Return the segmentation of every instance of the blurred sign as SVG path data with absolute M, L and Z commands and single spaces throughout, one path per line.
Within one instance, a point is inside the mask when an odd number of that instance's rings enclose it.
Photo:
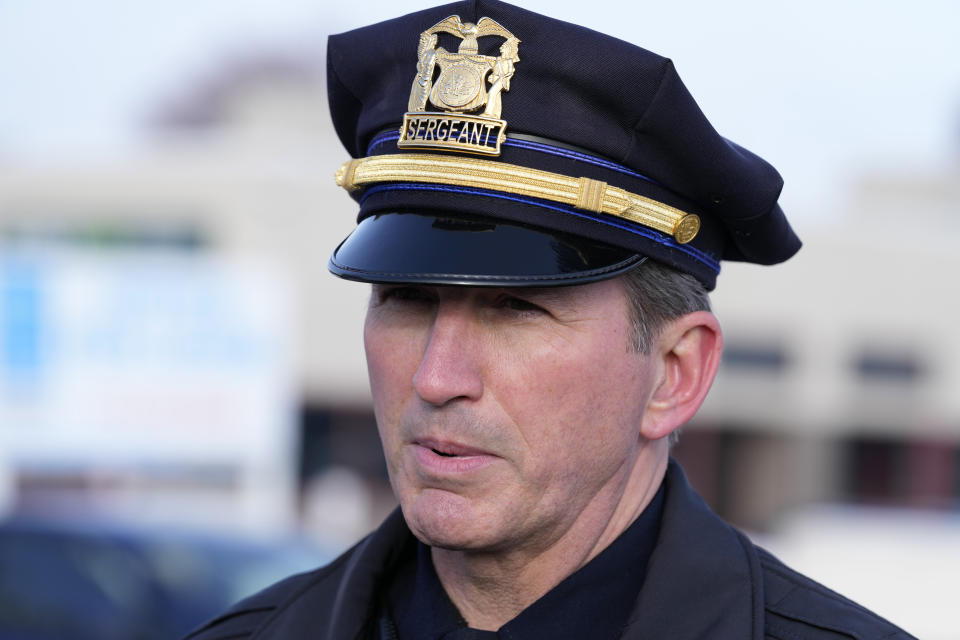
M 272 266 L 248 261 L 226 261 L 170 251 L 145 252 L 17 251 L 0 255 L 0 440 L 13 466 L 159 465 L 201 462 L 263 466 L 288 465 L 293 451 L 295 404 L 292 355 L 292 297 L 288 280 Z

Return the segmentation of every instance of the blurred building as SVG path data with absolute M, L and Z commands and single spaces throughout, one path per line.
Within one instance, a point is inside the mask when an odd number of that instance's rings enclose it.
M 960 337 L 953 328 L 960 307 L 953 278 L 960 268 L 956 245 L 960 240 L 960 166 L 932 173 L 864 175 L 853 187 L 843 218 L 800 232 L 805 244 L 798 256 L 772 270 L 727 264 L 713 302 L 725 330 L 726 343 L 721 372 L 682 453 L 708 459 L 705 465 L 691 465 L 694 474 L 709 468 L 700 482 L 733 519 L 752 527 L 765 527 L 775 515 L 807 502 L 832 501 L 956 509 L 960 488 L 960 395 Z
M 352 215 L 330 206 L 336 145 L 327 122 L 324 86 L 311 67 L 270 58 L 236 66 L 165 111 L 141 154 L 109 162 L 25 167 L 0 159 L 0 439 L 14 490 L 8 506 L 20 512 L 91 514 L 101 510 L 197 521 L 199 526 L 266 530 L 289 529 L 297 518 L 301 466 L 311 471 L 329 460 L 301 464 L 301 416 L 310 405 L 352 413 L 367 405 L 357 319 L 364 306 L 364 292 L 343 287 L 324 274 L 329 241 L 352 227 Z
M 695 483 L 718 511 L 738 524 L 762 531 L 786 510 L 815 501 L 956 508 L 960 482 L 960 336 L 952 328 L 960 308 L 951 276 L 960 270 L 955 244 L 960 240 L 960 167 L 941 172 L 865 176 L 853 191 L 844 218 L 799 229 L 806 245 L 794 260 L 774 269 L 727 264 L 713 300 L 727 336 L 721 374 L 702 412 L 685 431 L 677 450 Z M 373 520 L 391 505 L 368 394 L 361 339 L 367 288 L 333 278 L 325 271 L 328 253 L 354 226 L 355 207 L 331 178 L 345 155 L 328 121 L 323 72 L 315 63 L 296 58 L 264 56 L 238 63 L 161 107 L 141 154 L 114 163 L 38 167 L 0 166 L 0 251 L 7 253 L 39 247 L 74 254 L 164 251 L 261 266 L 274 275 L 263 287 L 289 287 L 289 368 L 293 392 L 287 409 L 296 417 L 285 455 L 296 471 L 294 495 L 331 467 L 350 469 L 377 492 L 369 510 Z M 22 496 L 53 481 L 40 468 L 16 471 Z M 246 428 L 263 431 L 275 420 L 268 417 Z M 230 431 L 229 415 L 215 430 Z

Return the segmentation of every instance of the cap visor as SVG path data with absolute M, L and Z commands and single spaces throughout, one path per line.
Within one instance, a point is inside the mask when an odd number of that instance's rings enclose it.
M 483 217 L 441 214 L 405 213 L 386 213 L 365 218 L 334 252 L 327 264 L 331 272 L 346 279 L 378 283 L 400 282 L 484 286 L 564 286 L 611 278 L 642 262 L 645 258 L 631 251 L 578 237 Z

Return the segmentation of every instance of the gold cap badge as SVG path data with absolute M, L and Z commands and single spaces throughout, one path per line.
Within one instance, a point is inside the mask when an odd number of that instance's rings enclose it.
M 520 40 L 495 21 L 485 16 L 476 23 L 464 23 L 454 14 L 421 33 L 418 49 L 417 74 L 414 78 L 398 144 L 399 148 L 428 148 L 463 151 L 488 155 L 499 155 L 501 143 L 505 139 L 506 121 L 500 119 L 502 107 L 502 93 L 509 90 L 515 63 L 519 62 L 518 47 Z M 504 39 L 498 57 L 479 55 L 477 38 L 496 35 Z M 439 32 L 450 33 L 462 39 L 456 54 L 449 52 L 442 47 L 436 47 Z M 427 111 L 427 102 L 442 111 Z

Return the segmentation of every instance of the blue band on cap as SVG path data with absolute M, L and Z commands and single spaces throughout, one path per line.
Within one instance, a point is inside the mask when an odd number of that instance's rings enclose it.
M 661 186 L 658 182 L 646 176 L 624 166 L 603 158 L 561 147 L 523 139 L 513 138 L 508 135 L 503 146 L 536 151 L 589 164 L 617 172 Z M 400 136 L 399 132 L 393 131 L 386 131 L 374 137 L 367 149 L 368 157 L 374 149 L 380 145 L 398 140 Z
M 553 155 L 583 162 L 604 168 L 647 181 L 653 184 L 659 183 L 646 176 L 614 162 L 584 153 L 539 142 L 520 139 L 512 139 L 508 136 L 504 145 L 547 153 Z
M 371 195 L 382 192 L 397 191 L 428 191 L 454 193 L 482 196 L 512 201 L 552 210 L 586 219 L 642 236 L 652 241 L 683 253 L 700 262 L 716 273 L 720 273 L 720 262 L 713 257 L 689 245 L 681 245 L 672 238 L 657 233 L 644 227 L 628 225 L 615 220 L 537 199 L 483 189 L 421 183 L 389 183 L 376 185 L 366 189 L 358 201 L 362 204 Z

